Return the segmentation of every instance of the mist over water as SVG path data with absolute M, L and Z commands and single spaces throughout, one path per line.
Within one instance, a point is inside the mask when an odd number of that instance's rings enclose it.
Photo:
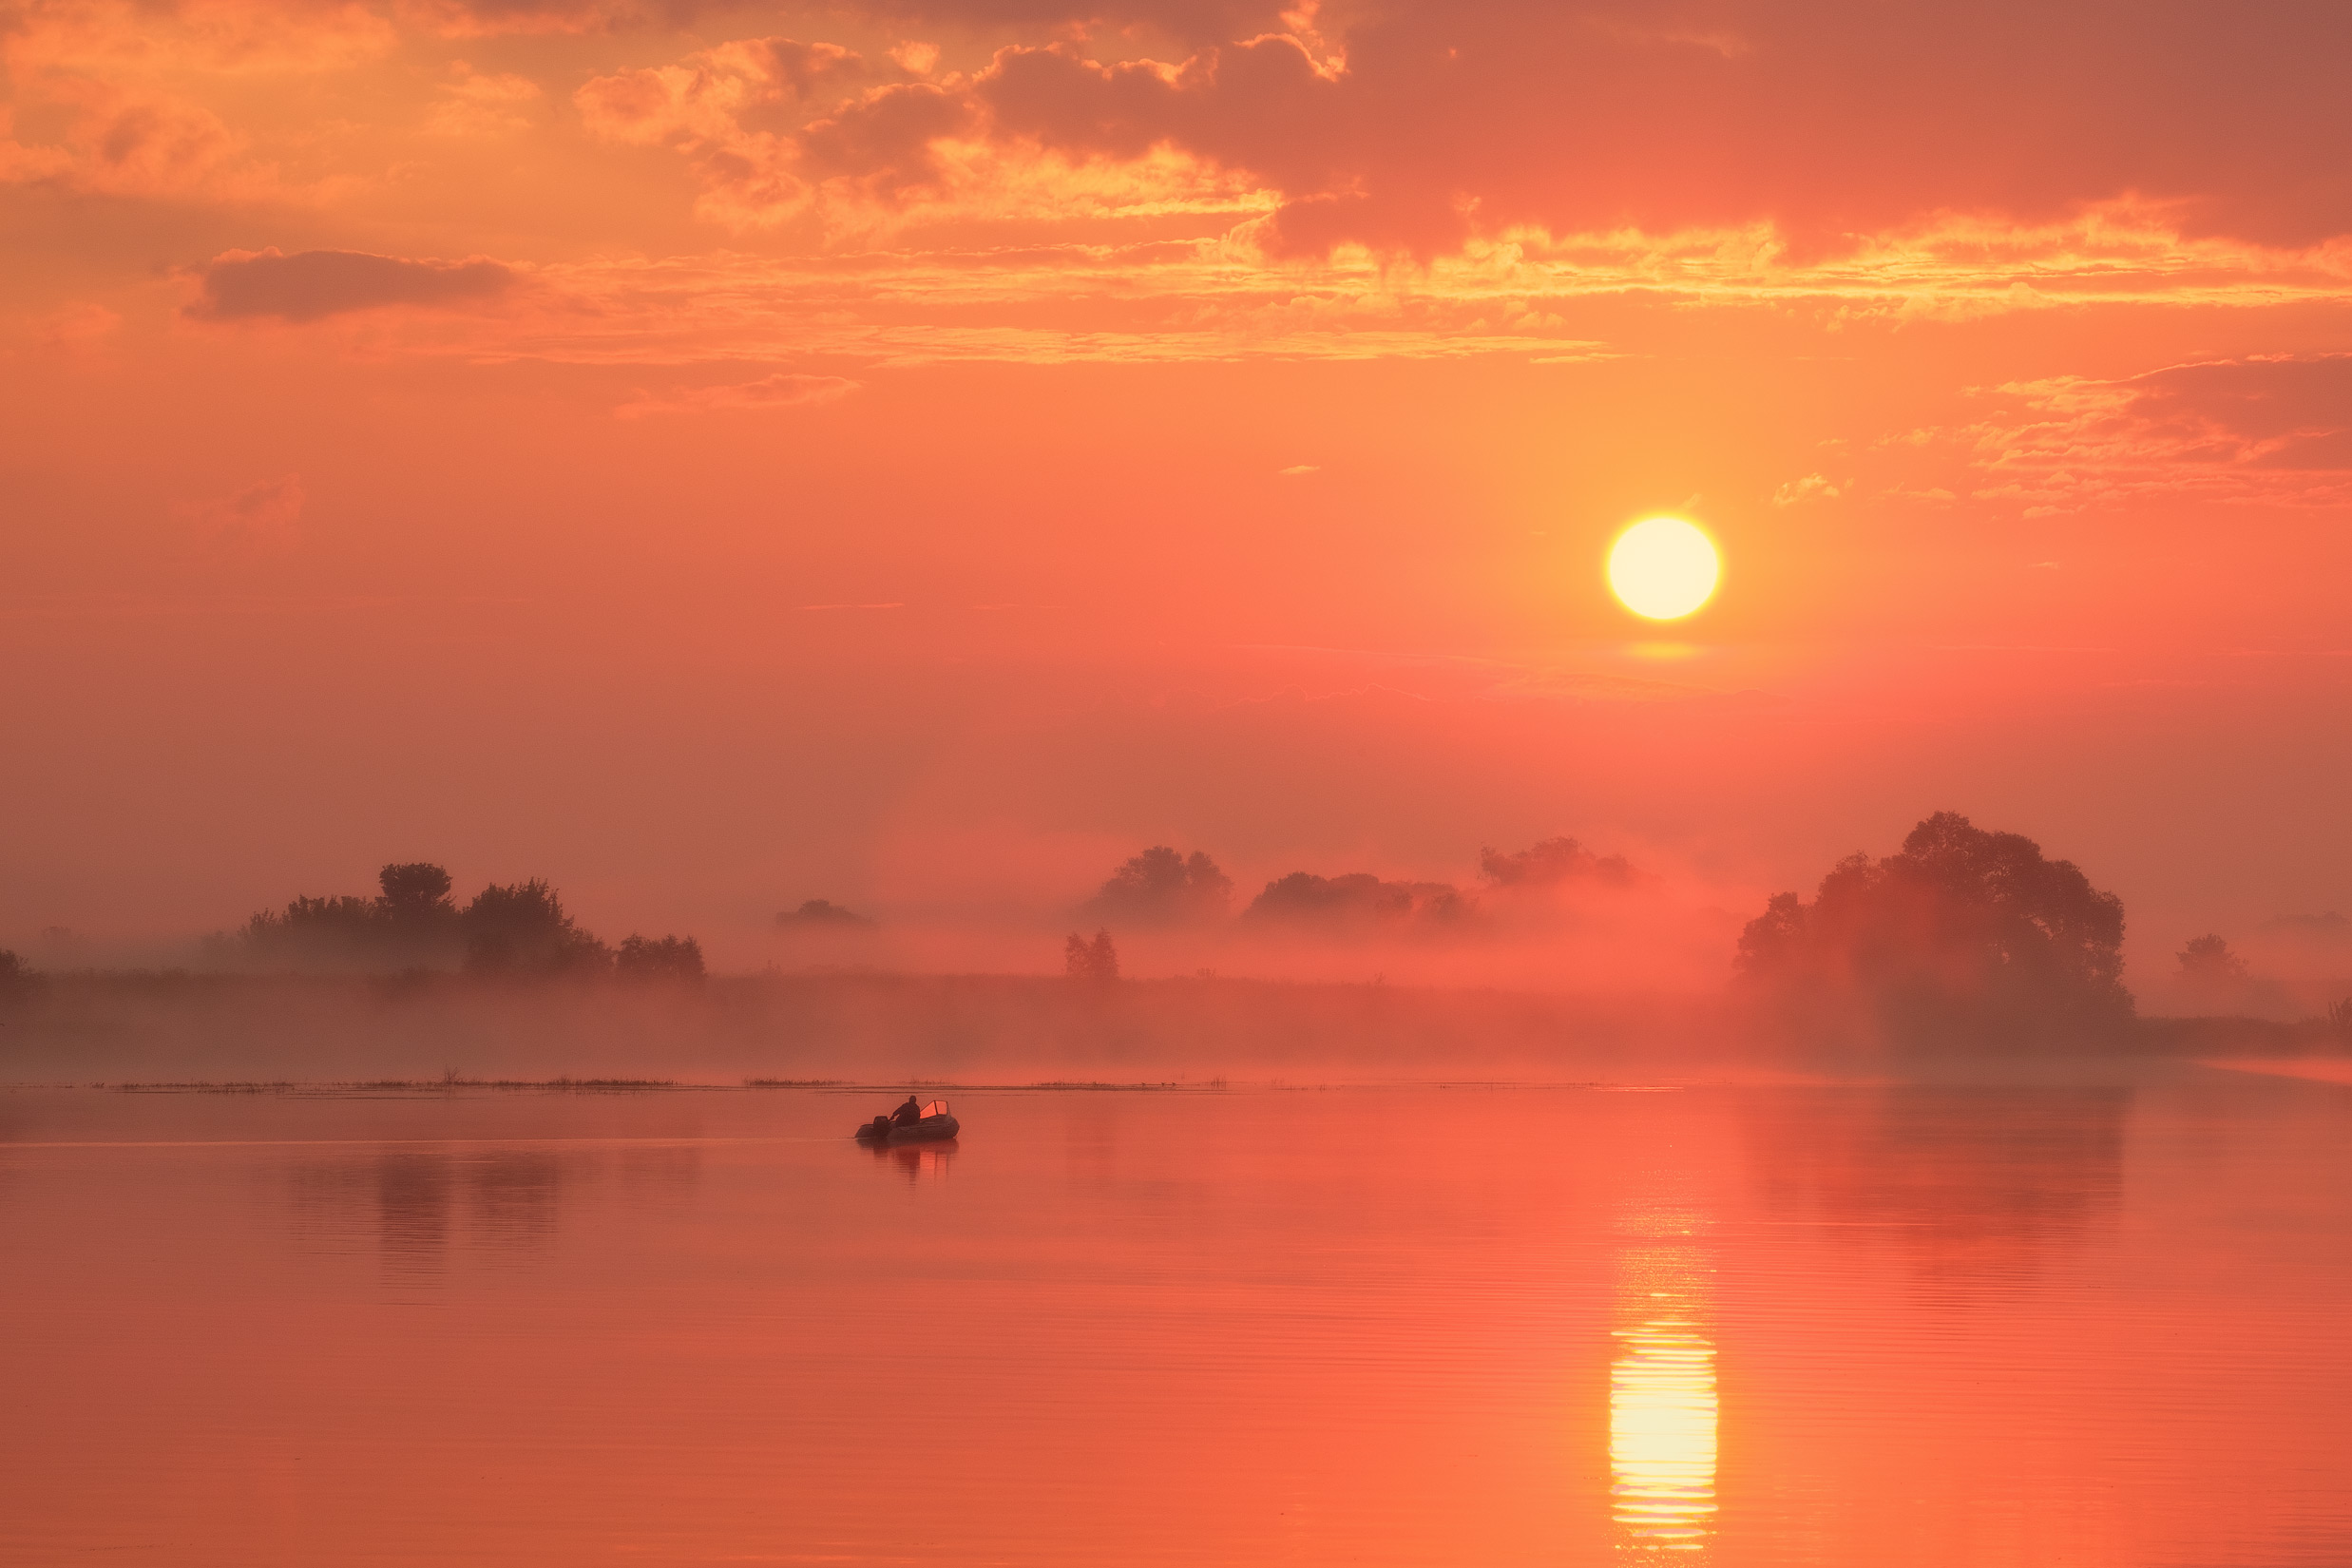
M 1871 1086 L 955 1094 L 966 1135 L 951 1145 L 867 1150 L 844 1136 L 879 1096 L 806 1090 L 207 1094 L 0 1091 L 0 1235 L 17 1286 L 1 1295 L 0 1555 L 11 1562 L 587 1561 L 1439 1562 L 2324 1564 L 2352 1554 L 2352 1364 L 2337 1318 L 2352 1272 L 2352 1098 L 2331 1086 L 2189 1069 L 2098 1088 Z

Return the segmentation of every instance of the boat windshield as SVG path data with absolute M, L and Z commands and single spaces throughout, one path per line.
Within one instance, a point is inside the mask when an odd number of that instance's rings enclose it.
M 935 1100 L 923 1106 L 921 1113 L 922 1119 L 928 1119 L 949 1115 L 948 1103 L 944 1100 Z

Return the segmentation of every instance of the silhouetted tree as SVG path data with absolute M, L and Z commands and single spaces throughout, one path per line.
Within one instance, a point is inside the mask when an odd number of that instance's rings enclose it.
M 697 939 L 668 935 L 657 940 L 633 934 L 622 941 L 614 954 L 615 974 L 622 980 L 648 982 L 701 983 L 705 977 L 704 960 Z
M 873 926 L 872 920 L 822 898 L 813 898 L 804 902 L 797 909 L 779 913 L 775 923 L 780 927 L 860 927 Z
M 2212 1013 L 2233 1013 L 2260 1009 L 2264 988 L 2253 980 L 2244 960 L 2230 949 L 2227 941 L 2218 934 L 2209 933 L 2189 940 L 2176 956 L 2178 979 L 2196 1008 Z
M 2181 979 L 2193 985 L 2208 986 L 2228 986 L 2244 981 L 2248 973 L 2244 961 L 2230 950 L 2226 940 L 2221 935 L 2209 933 L 2189 940 L 2176 956 Z
M 388 924 L 398 934 L 419 936 L 443 935 L 453 931 L 459 915 L 451 896 L 452 879 L 445 869 L 432 863 L 397 863 L 384 865 L 379 873 L 379 906 Z
M 1231 879 L 1202 851 L 1182 855 L 1171 847 L 1154 846 L 1119 866 L 1084 908 L 1087 913 L 1130 924 L 1169 925 L 1209 922 L 1225 917 L 1233 887 Z
M 486 887 L 462 911 L 461 926 L 466 941 L 465 969 L 470 974 L 507 976 L 602 973 L 610 967 L 610 954 L 602 942 L 575 925 L 550 885 L 542 878 L 512 885 Z
M 381 912 L 374 901 L 353 895 L 323 897 L 297 896 L 277 911 L 261 910 L 251 917 L 241 934 L 244 947 L 256 960 L 296 967 L 367 967 L 376 958 L 382 933 Z
M 280 910 L 258 912 L 225 947 L 229 957 L 302 968 L 403 968 L 450 963 L 459 953 L 458 911 L 449 897 L 450 876 L 437 865 L 415 863 L 386 865 L 379 874 L 380 896 L 372 900 L 350 895 L 295 898 Z
M 35 982 L 35 974 L 24 963 L 18 954 L 11 950 L 0 949 L 0 1004 L 11 1001 L 29 992 Z
M 2124 913 L 2119 898 L 2094 889 L 2072 862 L 2046 860 L 2037 845 L 2019 834 L 1980 831 L 1959 813 L 1940 813 L 1917 825 L 1897 854 L 1875 861 L 1862 853 L 1844 860 L 1825 877 L 1810 906 L 1792 893 L 1778 894 L 1741 935 L 1738 963 L 1746 982 L 1769 997 L 1787 1021 L 1819 1036 L 1873 1036 L 1898 1044 L 2032 1044 L 2108 1035 L 2129 1023 L 2133 1005 L 2120 980 Z
M 1091 942 L 1076 933 L 1070 933 L 1065 942 L 1065 974 L 1069 979 L 1091 982 L 1108 982 L 1119 979 L 1119 960 L 1111 935 L 1107 929 L 1100 929 Z
M 1630 887 L 1638 875 L 1622 855 L 1597 856 L 1585 850 L 1576 838 L 1561 836 L 1544 840 L 1524 851 L 1508 853 L 1482 847 L 1481 853 L 1481 874 L 1499 889 L 1538 889 L 1582 882 L 1611 888 Z
M 2352 998 L 2346 998 L 2328 1005 L 2325 1011 L 2325 1017 L 2329 1031 L 2347 1046 L 2352 1046 Z
M 1471 920 L 1476 908 L 1456 888 L 1444 883 L 1388 882 L 1367 873 L 1348 873 L 1329 878 L 1295 871 L 1270 883 L 1242 914 L 1246 921 L 1317 929 L 1329 933 L 1364 934 L 1383 928 L 1460 927 Z

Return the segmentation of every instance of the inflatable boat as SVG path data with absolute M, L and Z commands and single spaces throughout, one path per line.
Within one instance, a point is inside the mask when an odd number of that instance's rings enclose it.
M 888 1116 L 878 1116 L 858 1128 L 853 1137 L 861 1142 L 897 1144 L 944 1141 L 958 1137 L 960 1125 L 945 1100 L 937 1100 L 923 1106 L 918 1119 L 910 1123 L 893 1125 Z

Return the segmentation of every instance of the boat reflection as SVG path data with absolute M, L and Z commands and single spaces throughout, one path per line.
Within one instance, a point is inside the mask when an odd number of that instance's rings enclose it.
M 1694 1552 L 1706 1545 L 1715 1516 L 1718 1411 L 1714 1347 L 1688 1319 L 1663 1316 L 1616 1332 L 1618 1350 L 1611 1373 L 1610 1444 L 1613 1516 L 1634 1547 Z
M 947 1176 L 956 1150 L 955 1139 L 941 1142 L 892 1145 L 876 1143 L 860 1145 L 871 1149 L 877 1168 L 895 1168 L 910 1183 L 943 1179 Z

